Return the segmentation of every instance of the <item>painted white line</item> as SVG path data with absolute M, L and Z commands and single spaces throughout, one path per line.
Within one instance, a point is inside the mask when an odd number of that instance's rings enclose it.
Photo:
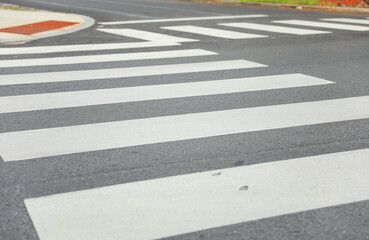
M 0 48 L 0 55 L 4 55 L 27 54 L 37 54 L 50 53 L 67 52 L 90 51 L 110 50 L 121 49 L 128 49 L 143 48 L 158 47 L 173 46 L 177 46 L 181 45 L 180 43 L 168 42 L 164 43 L 154 42 L 134 42 L 130 43 L 117 43 L 95 44 L 73 45 L 44 46 L 36 47 L 30 47 L 8 48 Z
M 217 55 L 217 53 L 212 52 L 199 49 L 191 49 L 187 50 L 160 51 L 152 52 L 125 53 L 117 54 L 93 55 L 66 57 L 44 58 L 29 59 L 11 60 L 6 60 L 0 61 L 0 68 L 13 67 L 39 66 L 54 65 L 76 64 L 93 63 L 103 62 L 126 61 L 138 60 L 155 59 L 175 58 Z
M 125 21 L 105 22 L 99 22 L 99 24 L 104 25 L 112 25 L 129 24 L 150 23 L 168 22 L 189 21 L 213 20 L 215 20 L 234 19 L 249 18 L 253 18 L 268 17 L 268 15 L 256 14 L 252 15 L 243 15 L 223 16 L 217 16 L 203 17 L 183 18 L 177 18 L 161 19 L 141 20 Z
M 346 23 L 363 24 L 369 24 L 369 20 L 364 19 L 360 19 L 344 18 L 325 18 L 320 20 L 326 21 L 341 22 Z
M 140 101 L 200 96 L 244 92 L 266 90 L 288 88 L 329 84 L 333 82 L 301 74 L 288 74 L 286 75 L 281 75 L 234 79 L 200 82 L 171 84 L 109 89 L 78 91 L 54 93 L 0 97 L 0 113 L 6 113 L 50 109 L 74 107 L 119 103 Z
M 218 170 L 116 185 L 92 189 L 53 195 L 25 200 L 25 204 L 40 239 L 69 240 L 132 239 L 139 240 L 156 239 L 256 220 L 363 201 L 369 199 L 368 187 L 369 183 L 369 149 L 329 154 Z
M 132 29 L 97 29 L 97 30 L 108 33 L 133 38 L 139 39 L 147 41 L 158 42 L 172 42 L 176 43 L 187 42 L 194 42 L 199 40 L 194 39 L 184 38 L 172 36 L 164 34 L 156 33 L 147 31 Z
M 242 22 L 239 22 L 235 23 L 226 23 L 218 24 L 222 26 L 241 28 L 245 29 L 249 29 L 261 31 L 272 32 L 288 34 L 301 35 L 323 34 L 329 33 L 331 32 L 323 31 L 312 30 L 306 29 L 296 28 L 277 26 L 273 25 L 259 24 Z
M 187 26 L 176 26 L 160 27 L 163 29 L 177 31 L 191 33 L 215 37 L 229 39 L 244 39 L 257 38 L 268 37 L 264 35 L 252 34 L 237 32 L 225 30 L 210 28 L 194 26 L 190 25 L 185 25 Z
M 121 121 L 43 129 L 4 133 L 0 133 L 0 154 L 5 162 L 31 159 L 36 158 L 111 149 L 143 145 L 200 138 L 257 131 L 326 123 L 369 118 L 369 96 L 360 97 L 280 105 L 251 108 L 189 114 Z
M 54 72 L 20 74 L 4 75 L 0 75 L 0 85 L 16 85 L 23 84 L 42 83 L 57 82 L 80 81 L 99 79 L 108 79 L 132 77 L 172 74 L 192 73 L 197 72 L 217 71 L 228 70 L 252 68 L 262 67 L 266 67 L 266 65 L 244 60 L 230 60 L 228 61 L 218 61 L 194 63 L 163 65 L 145 66 L 141 67 L 119 68 L 110 69 L 88 70 L 76 71 Z
M 369 27 L 352 25 L 345 24 L 329 23 L 313 21 L 299 20 L 279 20 L 277 21 L 272 21 L 275 23 L 287 24 L 294 25 L 305 26 L 322 28 L 337 29 L 341 30 L 360 31 L 369 31 Z

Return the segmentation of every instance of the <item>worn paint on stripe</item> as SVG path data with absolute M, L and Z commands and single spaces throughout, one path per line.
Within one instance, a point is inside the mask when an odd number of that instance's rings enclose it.
M 253 14 L 251 15 L 241 15 L 221 16 L 200 17 L 184 18 L 178 18 L 160 19 L 142 20 L 124 21 L 104 22 L 99 22 L 99 24 L 104 25 L 113 25 L 130 24 L 151 23 L 168 22 L 189 21 L 213 20 L 215 20 L 234 19 L 247 18 L 253 18 L 268 17 L 268 15 L 258 14 Z
M 0 48 L 0 55 L 26 54 L 38 54 L 49 53 L 68 52 L 91 51 L 111 50 L 120 49 L 128 49 L 143 48 L 158 47 L 173 46 L 177 46 L 181 45 L 180 43 L 168 42 L 164 43 L 154 42 L 133 42 L 129 43 L 116 43 L 94 44 L 70 45 L 47 46 L 31 47 L 4 48 Z
M 364 19 L 360 19 L 344 18 L 325 18 L 320 20 L 327 21 L 340 22 L 347 23 L 360 24 L 364 24 L 369 25 L 369 20 Z
M 272 21 L 276 23 L 286 24 L 303 26 L 314 27 L 322 28 L 335 29 L 343 30 L 356 31 L 369 31 L 369 27 L 353 25 L 345 24 L 329 23 L 313 21 L 299 20 L 280 20 L 276 21 Z
M 0 154 L 5 162 L 93 151 L 175 141 L 209 137 L 274 129 L 335 122 L 369 118 L 369 96 L 360 97 L 300 103 L 220 111 L 168 116 L 92 124 L 32 130 L 25 131 L 0 133 Z
M 27 59 L 11 60 L 4 60 L 0 61 L 0 68 L 16 67 L 39 66 L 54 65 L 77 64 L 93 63 L 104 62 L 127 61 L 137 60 L 158 59 L 172 58 L 189 57 L 204 56 L 217 55 L 217 53 L 212 52 L 199 49 L 190 49 L 188 50 L 159 51 L 153 52 L 148 52 L 126 53 L 114 54 L 94 55 L 78 56 L 66 57 L 44 58 Z
M 331 33 L 326 31 L 308 30 L 310 29 L 295 28 L 279 26 L 272 25 L 260 24 L 241 22 L 238 22 L 234 23 L 226 23 L 218 24 L 222 26 L 241 28 L 245 29 L 249 29 L 261 31 L 272 32 L 288 34 L 301 35 L 323 34 L 329 33 Z
M 239 223 L 284 215 L 362 201 L 369 199 L 368 187 L 369 183 L 369 149 L 344 152 L 238 167 L 130 183 L 60 194 L 24 200 L 26 207 L 41 240 L 68 240 L 133 239 L 137 240 L 156 239 Z
M 209 36 L 228 39 L 242 39 L 261 38 L 266 37 L 268 36 L 262 35 L 245 33 L 237 32 L 226 30 L 211 28 L 201 27 L 189 25 L 184 25 L 186 26 L 176 26 L 160 27 L 163 29 L 177 31 L 191 33 Z
M 199 40 L 186 38 L 177 37 L 169 35 L 152 32 L 142 30 L 132 29 L 97 29 L 97 30 L 108 33 L 133 38 L 139 39 L 147 41 L 158 42 L 173 42 L 177 43 L 186 42 L 194 42 Z
M 42 83 L 57 82 L 80 81 L 99 79 L 108 79 L 132 77 L 145 76 L 149 76 L 169 74 L 191 73 L 200 72 L 215 71 L 228 70 L 241 69 L 262 67 L 266 67 L 266 65 L 256 63 L 244 60 L 232 60 L 228 61 L 219 61 L 195 63 L 176 64 L 166 65 L 159 65 L 139 67 L 122 68 L 76 71 L 54 72 L 38 73 L 20 74 L 4 75 L 0 75 L 0 85 L 14 85 L 23 84 Z
M 0 97 L 0 113 L 6 113 L 28 111 L 62 108 L 87 106 L 96 105 L 118 103 L 152 100 L 200 96 L 264 90 L 287 88 L 309 86 L 320 85 L 334 83 L 329 81 L 301 74 L 289 74 L 285 75 L 281 75 L 234 79 L 212 81 L 157 85 L 134 87 L 95 90 L 79 91 L 51 93 Z

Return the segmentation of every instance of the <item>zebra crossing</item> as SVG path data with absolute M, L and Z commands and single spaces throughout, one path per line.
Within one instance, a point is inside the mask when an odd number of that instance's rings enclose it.
M 318 21 L 296 20 L 279 20 L 271 21 L 267 24 L 263 23 L 254 23 L 255 19 L 263 19 L 268 18 L 268 15 L 245 15 L 243 16 L 220 16 L 214 17 L 192 18 L 164 19 L 129 21 L 103 22 L 99 23 L 103 26 L 112 26 L 145 24 L 154 23 L 166 23 L 188 21 L 223 20 L 227 19 L 230 20 L 235 19 L 244 21 L 219 23 L 217 25 L 224 28 L 214 28 L 195 25 L 188 25 L 162 26 L 159 30 L 161 29 L 173 32 L 180 32 L 190 34 L 191 38 L 178 37 L 171 34 L 164 34 L 150 31 L 146 31 L 132 28 L 98 28 L 97 30 L 102 32 L 114 34 L 130 38 L 134 38 L 142 40 L 157 42 L 173 42 L 178 43 L 195 42 L 199 40 L 192 37 L 199 35 L 215 38 L 234 40 L 260 38 L 266 38 L 271 36 L 264 34 L 274 33 L 305 36 L 309 35 L 330 34 L 334 32 L 320 29 L 354 31 L 360 32 L 369 31 L 369 27 L 359 25 L 369 25 L 368 20 L 364 19 L 336 18 L 323 18 Z M 241 32 L 242 30 L 254 31 L 256 32 Z M 294 25 L 294 27 L 288 26 L 284 25 Z M 253 19 L 251 23 L 249 19 Z
M 25 199 L 25 205 L 40 239 L 155 239 L 282 215 L 351 203 L 369 199 L 368 149 L 363 149 L 252 165 L 123 184 Z M 47 161 L 49 157 L 61 157 L 65 155 L 172 142 L 288 128 L 365 119 L 369 119 L 369 96 L 354 97 L 222 110 L 125 120 L 5 132 L 0 133 L 0 155 L 5 163 L 36 160 Z M 141 51 L 147 48 L 174 47 L 198 40 L 134 29 L 99 29 L 99 31 L 143 40 L 145 42 L 8 48 L 0 48 L 0 55 L 19 55 L 128 49 L 136 49 L 140 52 L 84 55 L 64 57 L 45 57 L 8 60 L 0 60 L 0 68 L 75 65 L 89 63 L 118 62 L 139 60 L 178 59 L 193 57 L 219 57 L 215 60 L 209 61 L 114 68 L 84 69 L 69 71 L 38 72 L 0 75 L 0 86 L 42 87 L 43 83 L 62 83 L 112 79 L 120 81 L 133 77 L 169 76 L 173 78 L 181 74 L 269 68 L 266 64 L 243 59 L 223 60 L 218 52 L 196 49 Z M 37 111 L 57 111 L 63 108 L 77 108 L 85 106 L 97 106 L 102 108 L 107 104 L 184 98 L 184 102 L 192 97 L 240 93 L 271 91 L 282 89 L 306 88 L 333 85 L 333 81 L 299 73 L 289 73 L 254 77 L 211 79 L 165 84 L 150 84 L 141 86 L 4 96 L 0 97 L 0 113 L 4 114 Z M 189 25 L 161 27 L 162 29 L 204 35 L 211 37 L 238 39 L 264 38 L 264 35 Z M 220 26 L 299 35 L 331 33 L 326 31 L 242 22 L 232 23 L 216 23 Z M 366 24 L 366 20 L 360 21 L 337 19 L 321 19 L 325 21 L 345 22 L 345 24 L 330 23 L 278 21 L 273 22 L 293 25 L 306 24 L 311 27 L 348 30 L 347 23 Z M 191 18 L 190 21 L 232 19 L 248 19 L 250 15 L 240 16 L 221 16 L 205 18 Z M 105 23 L 105 25 L 159 22 L 170 22 L 164 19 L 122 22 Z M 368 27 L 358 26 L 353 31 L 368 31 Z M 182 18 L 174 21 L 189 21 Z M 257 19 L 266 15 L 255 15 Z

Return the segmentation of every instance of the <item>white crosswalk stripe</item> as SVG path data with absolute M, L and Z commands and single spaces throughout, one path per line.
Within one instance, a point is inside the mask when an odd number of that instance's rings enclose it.
M 163 29 L 177 31 L 191 33 L 209 36 L 228 39 L 244 39 L 259 38 L 268 37 L 264 35 L 252 34 L 237 32 L 226 30 L 210 28 L 194 26 L 190 25 L 186 25 L 184 26 L 176 26 L 160 27 Z
M 105 79 L 122 78 L 144 76 L 149 76 L 169 74 L 191 73 L 198 72 L 229 70 L 266 67 L 266 65 L 261 64 L 244 60 L 232 60 L 228 61 L 219 61 L 195 63 L 176 64 L 166 65 L 159 65 L 139 67 L 122 68 L 75 71 L 56 72 L 36 73 L 18 74 L 4 75 L 0 75 L 0 86 L 38 83 L 64 82 L 73 81 L 82 81 L 98 79 Z
M 132 120 L 83 125 L 4 133 L 0 134 L 0 153 L 4 161 L 14 161 L 92 151 L 127 147 L 141 145 L 209 137 L 274 129 L 325 123 L 362 119 L 369 118 L 369 96 L 350 98 L 270 106 L 199 113 Z
M 218 24 L 222 26 L 232 27 L 262 31 L 280 33 L 288 34 L 301 35 L 324 34 L 329 33 L 331 33 L 326 31 L 321 31 L 305 29 L 288 27 L 278 26 L 274 25 L 260 24 L 252 23 L 240 22 L 237 22 L 233 23 L 224 23 Z
M 112 239 L 156 239 L 233 224 L 321 208 L 356 202 L 369 199 L 369 175 L 366 171 L 369 167 L 369 149 L 274 162 L 165 178 L 111 186 L 107 187 L 61 194 L 31 199 L 27 199 L 25 203 L 41 240 L 52 239 L 62 240 L 69 239 L 89 240 Z
M 197 96 L 243 92 L 276 89 L 329 84 L 333 82 L 301 74 L 287 74 L 282 75 L 248 78 L 232 79 L 200 82 L 157 85 L 153 85 L 137 87 L 121 88 L 82 91 L 64 92 L 14 96 L 0 97 L 0 113 L 5 113 L 26 111 L 52 109 L 58 108 L 75 107 L 117 103 L 152 100 Z
M 353 25 L 345 24 L 330 23 L 314 21 L 298 20 L 280 20 L 272 22 L 276 23 L 304 26 L 313 27 L 323 28 L 334 29 L 344 30 L 355 31 L 369 31 L 369 27 Z
M 151 23 L 171 22 L 188 21 L 194 21 L 215 20 L 235 19 L 250 18 L 257 18 L 268 17 L 268 15 L 260 14 L 252 14 L 248 15 L 240 15 L 220 16 L 200 17 L 196 17 L 178 18 L 160 19 L 142 20 L 124 21 L 104 22 L 99 22 L 99 24 L 104 25 L 115 25 L 130 24 Z
M 369 20 L 364 19 L 360 19 L 344 18 L 324 18 L 320 20 L 326 21 L 339 22 L 347 23 L 360 24 L 364 24 L 369 25 Z
M 167 42 L 171 43 L 172 42 L 176 43 L 189 42 L 194 42 L 198 41 L 197 39 L 193 39 L 177 37 L 169 35 L 156 33 L 152 32 L 134 29 L 96 29 L 103 32 L 104 32 L 118 35 L 133 38 L 135 38 L 147 41 L 158 42 L 163 42 L 163 43 Z
M 64 52 L 94 51 L 108 50 L 125 49 L 152 48 L 153 47 L 176 46 L 180 45 L 180 43 L 170 42 L 133 42 L 131 43 L 115 43 L 93 44 L 69 45 L 46 46 L 34 47 L 28 47 L 6 48 L 0 48 L 0 56 L 3 55 L 29 54 L 57 53 Z
M 61 65 L 72 64 L 96 63 L 105 62 L 125 61 L 140 60 L 157 59 L 174 58 L 189 57 L 204 56 L 217 55 L 217 53 L 212 52 L 199 49 L 192 49 L 188 50 L 184 50 L 162 51 L 150 52 L 128 53 L 115 54 L 93 55 L 66 57 L 44 58 L 31 59 L 9 60 L 4 60 L 0 61 L 0 68 L 16 67 L 37 66 Z

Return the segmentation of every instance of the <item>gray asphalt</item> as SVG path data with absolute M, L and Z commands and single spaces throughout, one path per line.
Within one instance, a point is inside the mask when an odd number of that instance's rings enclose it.
M 0 114 L 0 133 L 5 132 L 152 117 L 281 104 L 322 100 L 369 95 L 369 32 L 355 32 L 332 29 L 332 34 L 301 36 L 273 33 L 268 33 L 269 38 L 244 40 L 227 40 L 181 33 L 171 35 L 200 39 L 200 42 L 186 43 L 179 47 L 163 47 L 159 50 L 198 48 L 218 52 L 219 56 L 90 64 L 12 68 L 0 69 L 0 74 L 10 74 L 87 69 L 96 69 L 219 60 L 244 59 L 269 65 L 268 68 L 129 78 L 123 81 L 118 79 L 8 86 L 0 86 L 0 96 L 135 86 L 180 82 L 191 82 L 242 77 L 263 76 L 275 74 L 301 73 L 333 81 L 335 84 L 319 86 L 266 91 L 127 103 L 65 109 Z M 24 199 L 103 186 L 224 168 L 330 153 L 369 148 L 369 119 L 305 126 L 166 143 L 76 154 L 5 163 L 0 158 L 0 240 L 39 239 L 23 203 Z M 2 0 L 10 3 L 42 9 L 82 14 L 94 18 L 97 22 L 123 20 L 254 14 L 268 14 L 268 18 L 248 19 L 256 23 L 267 23 L 272 20 L 300 19 L 317 21 L 321 18 L 336 17 L 369 17 L 362 14 L 307 11 L 197 3 L 163 0 L 132 1 L 122 0 Z M 169 239 L 331 239 L 369 239 L 369 200 L 357 203 L 276 217 L 177 236 Z M 73 34 L 37 40 L 21 45 L 25 47 L 36 46 L 140 41 L 97 31 L 98 24 L 90 28 Z M 159 28 L 163 26 L 194 24 L 190 22 L 155 23 L 129 25 L 133 28 L 164 33 L 170 32 Z M 27 58 L 82 55 L 71 53 L 21 55 L 16 58 Z M 216 27 L 219 22 L 234 22 L 234 20 L 211 20 L 195 22 L 197 26 Z M 147 51 L 153 49 L 132 49 L 82 53 L 87 54 Z M 12 59 L 16 56 L 0 56 L 0 60 Z M 111 27 L 120 28 L 126 27 L 117 25 Z M 0 45 L 5 48 L 14 46 Z

